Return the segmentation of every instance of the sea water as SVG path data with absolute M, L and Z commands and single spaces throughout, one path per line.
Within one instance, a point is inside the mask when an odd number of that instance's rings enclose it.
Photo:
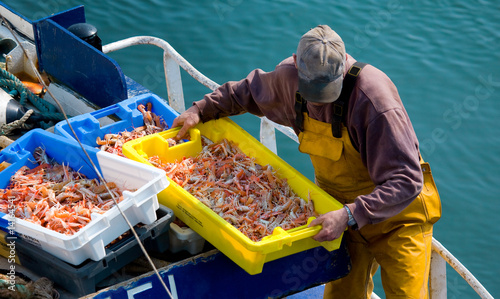
M 441 0 L 405 1 L 401 0 L 291 1 L 234 0 L 184 1 L 149 0 L 144 1 L 80 0 L 6 0 L 8 5 L 33 20 L 84 4 L 87 21 L 97 27 L 104 44 L 138 35 L 156 36 L 167 41 L 198 70 L 219 84 L 244 77 L 256 67 L 270 72 L 280 61 L 294 53 L 300 36 L 317 24 L 328 24 L 342 36 L 348 52 L 358 60 L 372 64 L 386 73 L 396 85 L 418 136 L 423 157 L 430 163 L 443 202 L 443 218 L 435 225 L 434 236 L 472 272 L 493 296 L 500 296 L 500 227 L 497 220 L 500 208 L 500 89 L 500 2 L 476 0 L 464 1 Z M 167 98 L 162 62 L 162 49 L 144 45 L 129 48 L 111 54 L 126 74 L 161 96 Z M 313 173 L 309 158 L 299 153 L 296 144 L 278 135 L 278 153 L 291 165 L 312 179 Z M 475 298 L 475 292 L 448 266 L 448 298 Z M 183 73 L 185 104 L 189 106 L 210 90 Z M 238 124 L 257 137 L 259 120 L 252 116 L 245 115 L 233 118 Z M 376 287 L 377 294 L 384 296 L 378 279 Z

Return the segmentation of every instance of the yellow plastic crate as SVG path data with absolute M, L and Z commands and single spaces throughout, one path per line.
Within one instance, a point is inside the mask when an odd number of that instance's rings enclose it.
M 310 238 L 320 231 L 320 226 L 311 227 L 303 226 L 286 231 L 279 227 L 274 230 L 272 235 L 268 236 L 257 242 L 252 241 L 237 229 L 169 178 L 170 185 L 158 195 L 159 202 L 173 210 L 176 216 L 250 274 L 261 274 L 264 263 L 302 251 L 321 246 L 331 251 L 339 248 L 341 239 L 321 243 Z M 168 146 L 167 139 L 176 136 L 178 128 L 173 129 L 127 142 L 123 147 L 123 154 L 131 159 L 151 165 L 147 160 L 150 156 L 158 156 L 168 162 L 173 162 L 186 157 L 194 157 L 202 150 L 200 133 L 216 143 L 224 138 L 235 142 L 246 155 L 255 158 L 255 162 L 264 165 L 270 164 L 281 178 L 287 178 L 288 183 L 294 192 L 306 201 L 310 198 L 313 200 L 316 211 L 321 214 L 342 208 L 340 203 L 305 177 L 276 155 L 231 120 L 226 118 L 205 122 L 190 130 L 190 141 L 172 147 Z

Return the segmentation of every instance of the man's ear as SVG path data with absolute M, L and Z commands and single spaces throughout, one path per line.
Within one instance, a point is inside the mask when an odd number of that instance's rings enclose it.
M 294 52 L 292 56 L 293 56 L 294 63 L 296 68 L 297 68 L 297 57 L 295 53 Z

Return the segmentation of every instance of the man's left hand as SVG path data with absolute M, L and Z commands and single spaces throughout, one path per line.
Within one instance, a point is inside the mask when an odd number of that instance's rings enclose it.
M 322 215 L 312 221 L 308 226 L 322 225 L 321 231 L 312 238 L 315 240 L 321 242 L 334 240 L 340 237 L 344 231 L 347 227 L 348 217 L 347 213 L 345 209 L 340 209 L 338 210 L 332 211 Z

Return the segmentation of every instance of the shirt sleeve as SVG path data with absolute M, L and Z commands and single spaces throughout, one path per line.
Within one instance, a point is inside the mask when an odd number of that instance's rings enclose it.
M 414 131 L 405 111 L 401 109 L 391 109 L 381 114 L 367 124 L 365 133 L 358 137 L 364 140 L 360 145 L 360 151 L 362 158 L 366 165 L 370 176 L 376 187 L 371 194 L 358 196 L 354 203 L 349 207 L 353 209 L 353 214 L 360 226 L 377 223 L 387 219 L 399 213 L 404 209 L 415 199 L 422 189 L 423 179 L 419 161 L 418 144 Z
M 193 103 L 199 108 L 201 121 L 205 122 L 209 120 L 229 116 L 238 115 L 247 112 L 259 116 L 265 116 L 274 121 L 283 125 L 290 126 L 294 117 L 293 100 L 290 104 L 290 97 L 294 95 L 294 91 L 297 87 L 296 71 L 295 67 L 285 60 L 281 63 L 272 72 L 265 72 L 260 69 L 253 70 L 247 77 L 239 81 L 231 81 L 222 85 L 212 93 L 205 95 L 203 99 Z

